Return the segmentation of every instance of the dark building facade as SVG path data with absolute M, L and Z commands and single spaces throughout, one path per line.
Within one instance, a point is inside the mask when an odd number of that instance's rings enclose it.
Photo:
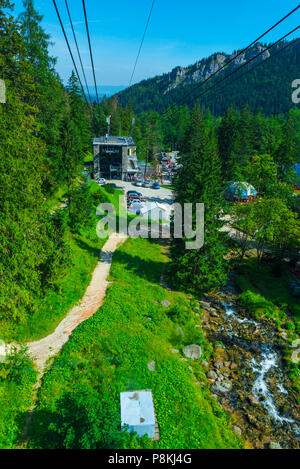
M 98 138 L 93 139 L 94 171 L 94 179 L 101 177 L 108 179 L 117 178 L 115 179 L 128 180 L 133 175 L 139 174 L 139 171 L 136 154 L 136 145 L 132 137 L 103 136 Z

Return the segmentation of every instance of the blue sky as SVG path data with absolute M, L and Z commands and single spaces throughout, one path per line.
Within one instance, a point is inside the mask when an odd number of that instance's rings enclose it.
M 217 51 L 231 52 L 236 49 L 243 48 L 287 13 L 298 5 L 297 0 L 253 0 L 249 3 L 238 0 L 215 0 L 211 1 L 191 0 L 156 0 L 151 20 L 133 82 L 135 82 L 169 71 L 177 65 L 186 66 Z M 98 85 L 128 85 L 152 0 L 85 0 L 90 29 Z M 72 69 L 72 65 L 53 5 L 52 0 L 34 0 L 35 8 L 44 15 L 43 27 L 49 33 L 54 44 L 51 48 L 51 54 L 57 57 L 57 69 L 64 81 L 68 79 Z M 81 0 L 68 0 L 69 5 L 88 78 L 88 83 L 92 84 L 92 77 Z M 300 24 L 300 9 L 265 38 L 267 42 L 273 42 L 295 27 Z M 73 50 L 73 43 L 64 0 L 57 0 L 57 3 Z M 15 9 L 17 13 L 22 10 L 22 0 L 15 0 Z

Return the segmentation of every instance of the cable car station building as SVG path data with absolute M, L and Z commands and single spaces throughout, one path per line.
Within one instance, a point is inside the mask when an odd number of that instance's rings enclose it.
M 108 179 L 119 179 L 125 181 L 130 179 L 130 177 L 140 173 L 137 160 L 136 151 L 136 145 L 132 137 L 128 136 L 119 136 L 121 137 L 107 135 L 97 138 L 93 138 L 94 172 L 94 178 L 97 179 L 101 177 Z

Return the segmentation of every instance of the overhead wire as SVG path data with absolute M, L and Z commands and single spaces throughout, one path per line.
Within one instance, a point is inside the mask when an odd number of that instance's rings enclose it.
M 148 17 L 144 31 L 141 41 L 138 51 L 136 59 L 134 65 L 132 73 L 130 79 L 128 87 L 130 87 L 132 83 L 135 72 L 137 65 L 141 52 L 142 48 L 145 38 L 148 28 L 152 14 L 152 13 L 155 3 L 156 0 L 152 0 L 152 2 Z
M 95 71 L 93 56 L 91 44 L 89 29 L 88 24 L 87 15 L 86 11 L 85 0 L 82 0 L 84 14 L 86 27 L 87 34 L 89 47 L 90 56 L 92 68 L 94 83 L 96 94 L 97 104 L 99 104 L 98 88 L 97 85 Z
M 82 83 L 76 64 L 66 33 L 61 18 L 56 2 L 56 0 L 53 0 L 53 2 L 59 21 L 65 40 L 66 41 L 69 52 L 70 55 L 72 60 L 75 71 L 80 84 L 83 96 L 87 104 L 88 104 L 88 101 L 86 97 Z
M 76 36 L 74 29 L 72 20 L 67 0 L 65 0 L 65 3 L 69 19 L 73 35 L 74 41 L 76 46 L 77 52 L 81 67 L 82 73 L 88 94 L 90 103 L 92 103 L 92 101 L 88 86 L 85 72 L 79 48 Z
M 273 25 L 260 35 L 246 47 L 240 51 L 221 67 L 218 69 L 206 79 L 200 83 L 195 86 L 192 90 L 179 101 L 175 104 L 167 109 L 163 114 L 169 113 L 175 107 L 176 107 L 185 101 L 186 97 L 193 93 L 196 89 L 197 90 L 202 87 L 208 82 L 214 78 L 219 73 L 226 68 L 239 57 L 243 54 L 259 41 L 265 36 L 293 14 L 300 8 L 300 5 L 299 5 L 293 9 Z

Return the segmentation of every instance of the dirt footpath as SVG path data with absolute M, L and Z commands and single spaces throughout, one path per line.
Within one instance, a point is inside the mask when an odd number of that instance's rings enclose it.
M 108 284 L 107 280 L 112 261 L 113 254 L 117 247 L 126 240 L 126 236 L 113 233 L 104 246 L 101 252 L 99 261 L 93 273 L 91 281 L 81 301 L 80 305 L 73 307 L 67 315 L 61 322 L 53 333 L 46 337 L 38 341 L 28 343 L 28 352 L 40 370 L 45 366 L 47 360 L 58 353 L 62 348 L 64 344 L 68 341 L 71 334 L 78 325 L 93 315 L 99 308 L 102 304 Z

